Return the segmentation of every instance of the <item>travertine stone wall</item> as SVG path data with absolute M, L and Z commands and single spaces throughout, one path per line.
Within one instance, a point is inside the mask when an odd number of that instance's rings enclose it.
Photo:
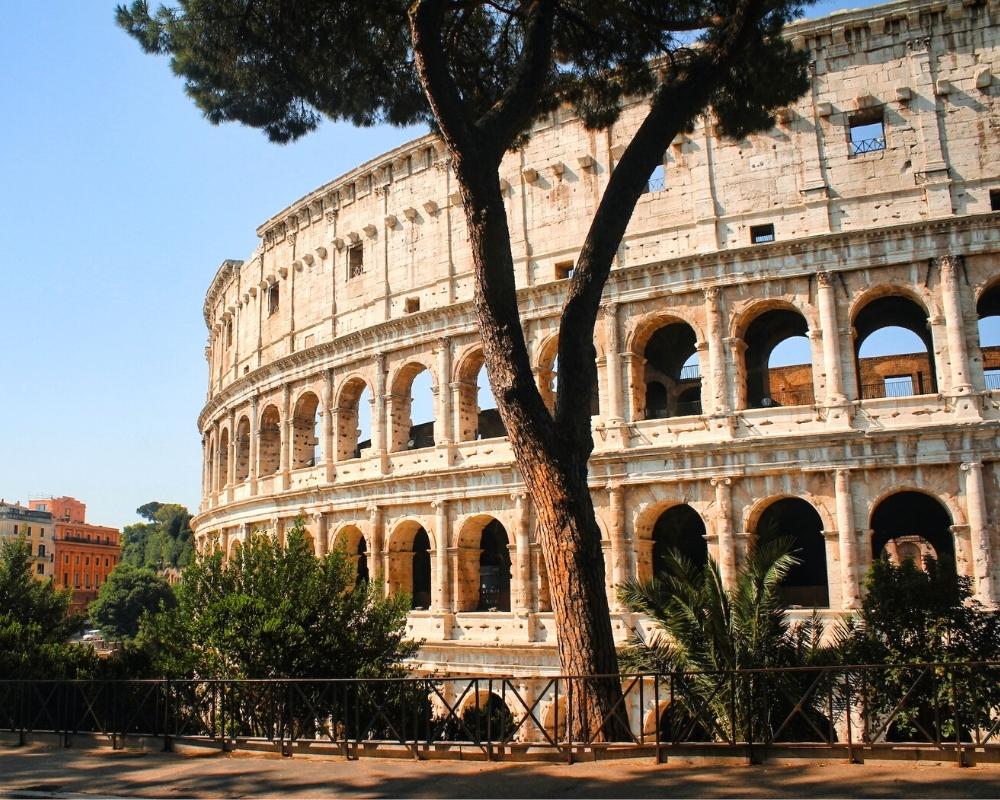
M 992 205 L 1000 204 L 998 3 L 893 3 L 792 25 L 787 35 L 811 54 L 812 89 L 767 132 L 736 142 L 719 139 L 705 118 L 664 153 L 664 182 L 641 198 L 612 273 L 595 335 L 600 386 L 595 408 L 591 483 L 600 522 L 616 636 L 643 624 L 617 607 L 615 585 L 656 568 L 657 522 L 673 507 L 689 505 L 704 523 L 704 542 L 729 581 L 766 513 L 788 497 L 808 502 L 823 526 L 810 534 L 824 573 L 829 616 L 856 606 L 881 528 L 877 510 L 900 496 L 928 499 L 947 521 L 933 531 L 988 604 L 1000 597 L 998 432 L 1000 396 L 995 350 L 980 348 L 979 319 L 1000 307 L 1000 228 Z M 282 533 L 301 514 L 319 554 L 339 544 L 386 578 L 389 591 L 412 589 L 415 539 L 423 528 L 429 543 L 430 609 L 411 614 L 412 635 L 425 639 L 421 668 L 523 674 L 556 669 L 553 622 L 532 512 L 505 438 L 478 439 L 477 379 L 482 361 L 472 303 L 472 273 L 462 208 L 442 145 L 430 135 L 392 151 L 321 187 L 259 226 L 259 245 L 246 261 L 224 261 L 206 294 L 208 397 L 199 419 L 204 449 L 203 502 L 194 524 L 200 546 L 230 549 L 258 529 Z M 501 168 L 526 335 L 539 385 L 549 403 L 557 390 L 556 331 L 566 279 L 610 171 L 644 111 L 637 102 L 610 131 L 588 132 L 565 110 L 539 123 L 525 148 L 508 154 Z M 698 360 L 701 405 L 680 416 L 649 418 L 648 383 L 671 378 L 646 360 L 655 332 L 676 323 L 690 327 Z M 879 382 L 896 368 L 858 364 L 856 345 L 882 324 L 909 327 L 924 339 L 935 384 L 909 397 L 878 397 Z M 796 368 L 794 384 L 812 391 L 790 405 L 777 378 L 764 398 L 753 395 L 760 353 L 783 320 L 808 336 L 810 365 Z M 506 529 L 511 567 L 511 611 L 478 612 L 482 527 L 494 518 Z M 412 381 L 424 368 L 432 375 L 433 445 L 409 450 Z M 876 118 L 884 122 L 884 148 L 855 155 L 849 139 L 852 122 Z M 372 436 L 358 458 L 358 401 L 371 403 Z M 752 243 L 751 226 L 774 225 L 774 242 Z

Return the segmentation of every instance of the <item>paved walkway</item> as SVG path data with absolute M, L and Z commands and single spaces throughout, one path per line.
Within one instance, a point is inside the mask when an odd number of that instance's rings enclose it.
M 33 747 L 19 748 L 0 746 L 0 796 L 27 798 L 50 797 L 236 798 L 247 797 L 525 797 L 561 798 L 566 797 L 748 797 L 829 797 L 922 798 L 955 797 L 983 798 L 1000 796 L 1000 766 L 959 768 L 951 764 L 852 764 L 810 761 L 792 766 L 721 766 L 655 765 L 648 759 L 561 764 L 541 763 L 504 764 L 461 761 L 426 761 L 370 759 L 349 762 L 335 758 L 232 755 L 186 756 L 170 754 Z

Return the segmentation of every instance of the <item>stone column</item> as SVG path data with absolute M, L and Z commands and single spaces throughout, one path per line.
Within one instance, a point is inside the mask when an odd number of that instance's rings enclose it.
M 325 514 L 321 512 L 317 512 L 312 515 L 315 532 L 315 537 L 314 546 L 316 558 L 322 558 L 326 556 L 328 552 L 328 520 Z
M 212 467 L 213 467 L 212 490 L 213 502 L 217 502 L 218 498 L 218 494 L 223 487 L 223 479 L 221 473 L 221 427 L 217 422 L 214 427 L 215 455 Z
M 727 378 L 727 395 L 729 404 L 728 409 L 736 410 L 747 407 L 745 352 L 747 348 L 746 342 L 738 337 L 728 337 L 724 339 L 725 345 L 725 359 Z
M 817 274 L 819 315 L 826 386 L 825 403 L 831 405 L 843 403 L 846 399 L 844 392 L 839 327 L 836 305 L 836 295 L 832 277 L 828 272 L 821 272 Z
M 230 501 L 231 499 L 231 490 L 235 483 L 235 472 L 238 449 L 238 444 L 235 432 L 236 419 L 235 410 L 231 410 L 229 416 L 229 422 L 228 426 L 229 436 L 229 440 L 227 458 L 227 465 L 226 484 L 230 489 Z
M 388 589 L 388 579 L 387 558 L 384 546 L 384 518 L 382 510 L 378 505 L 368 506 L 370 527 L 371 531 L 370 537 L 369 562 L 370 578 L 375 581 L 381 574 L 384 590 Z
M 631 543 L 627 530 L 624 490 L 621 484 L 616 482 L 607 484 L 610 515 L 611 567 L 611 609 L 618 613 L 624 609 L 618 600 L 617 591 L 633 574 L 631 567 L 632 560 Z
M 433 611 L 443 613 L 451 610 L 449 586 L 448 551 L 450 532 L 448 500 L 439 500 L 432 503 L 436 511 L 435 552 L 436 580 L 433 585 Z
M 386 405 L 386 361 L 385 354 L 379 353 L 374 356 L 375 368 L 375 388 L 373 400 L 372 427 L 372 452 L 384 457 L 388 449 L 388 439 Z
M 972 571 L 974 578 L 977 598 L 986 606 L 993 607 L 997 606 L 997 596 L 993 578 L 992 561 L 993 533 L 989 520 L 982 471 L 984 466 L 978 461 L 962 463 L 961 469 L 965 474 L 965 489 L 968 519 L 970 528 Z
M 453 432 L 454 428 L 450 392 L 452 364 L 452 356 L 451 339 L 442 336 L 437 343 L 437 379 L 434 383 L 434 390 L 437 400 L 436 418 L 434 428 L 434 434 L 435 444 L 450 444 L 453 440 Z
M 628 379 L 623 390 L 623 418 L 634 422 L 641 421 L 636 404 L 636 397 L 641 396 L 644 391 L 640 369 L 644 366 L 645 362 L 641 355 L 627 352 L 620 355 L 620 362 Z
M 947 390 L 950 379 L 950 372 L 949 365 L 946 360 L 944 351 L 947 346 L 947 331 L 944 316 L 935 314 L 928 318 L 927 324 L 931 334 L 932 347 L 928 356 L 934 366 L 935 393 L 941 393 Z M 932 393 L 930 385 L 924 384 L 923 393 L 928 394 Z M 918 387 L 914 387 L 915 391 L 919 391 Z
M 207 435 L 203 434 L 201 439 L 202 449 L 202 488 L 201 511 L 206 509 L 210 491 L 210 474 L 208 458 L 208 439 Z
M 971 382 L 969 378 L 969 362 L 964 320 L 961 304 L 961 292 L 958 274 L 960 264 L 958 256 L 946 255 L 937 259 L 941 281 L 943 308 L 950 360 L 950 391 L 956 394 L 969 394 L 972 390 Z
M 854 609 L 860 606 L 860 576 L 858 572 L 858 562 L 856 536 L 852 498 L 850 490 L 850 471 L 846 469 L 837 469 L 835 473 L 835 498 L 836 516 L 839 540 L 839 557 L 842 586 L 841 590 L 843 609 Z
M 252 496 L 257 493 L 259 446 L 258 415 L 259 396 L 255 395 L 251 399 L 249 445 L 249 469 L 250 489 Z
M 711 478 L 711 484 L 715 489 L 716 530 L 718 538 L 718 545 L 720 556 L 719 567 L 722 580 L 725 588 L 734 588 L 737 567 L 735 541 L 732 528 L 731 491 L 732 479 L 727 477 Z
M 282 479 L 282 489 L 288 489 L 290 484 L 291 455 L 294 439 L 294 423 L 291 412 L 291 387 L 286 384 L 283 388 L 281 414 L 282 418 L 281 433 L 281 439 L 279 451 L 279 469 Z
M 335 469 L 334 465 L 336 460 L 335 439 L 337 416 L 333 407 L 334 401 L 334 386 L 333 369 L 327 370 L 321 411 L 322 439 L 322 463 L 325 469 L 326 481 L 331 483 L 335 478 Z
M 828 601 L 830 609 L 844 608 L 844 566 L 840 559 L 840 533 L 836 530 L 824 530 L 820 531 L 823 537 L 826 563 L 826 576 L 828 592 Z
M 728 401 L 726 382 L 726 363 L 722 322 L 719 303 L 720 291 L 718 287 L 710 287 L 704 290 L 706 321 L 706 330 L 708 350 L 708 368 L 704 380 L 708 382 L 709 390 L 707 394 L 710 399 L 710 405 L 705 411 L 714 415 L 727 415 L 731 407 Z
M 606 346 L 606 353 L 605 360 L 607 395 L 608 404 L 607 409 L 607 422 L 620 422 L 622 418 L 622 388 L 620 350 L 618 330 L 618 303 L 606 303 L 601 307 L 604 314 Z
M 515 544 L 517 588 L 516 610 L 524 612 L 532 611 L 532 579 L 530 541 L 527 519 L 528 513 L 526 506 L 526 493 L 516 493 L 511 496 L 514 501 L 513 530 Z

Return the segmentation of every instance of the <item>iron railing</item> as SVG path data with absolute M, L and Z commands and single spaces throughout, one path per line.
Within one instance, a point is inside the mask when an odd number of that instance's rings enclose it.
M 23 743 L 38 733 L 57 734 L 68 747 L 79 734 L 104 736 L 114 748 L 123 747 L 127 737 L 157 738 L 168 751 L 177 739 L 227 749 L 266 742 L 288 756 L 294 747 L 325 745 L 348 758 L 404 750 L 419 759 L 432 751 L 438 756 L 472 752 L 491 760 L 547 751 L 569 761 L 583 750 L 608 748 L 655 756 L 658 761 L 678 753 L 741 754 L 751 761 L 762 761 L 776 749 L 856 760 L 877 751 L 910 749 L 967 764 L 970 753 L 1000 756 L 1000 662 L 871 665 L 620 675 L 622 697 L 598 719 L 588 719 L 583 695 L 589 681 L 607 681 L 609 677 L 425 677 L 376 680 L 329 679 L 56 681 L 0 680 L 0 727 Z
M 994 370 L 987 370 L 985 374 L 985 385 L 988 390 L 995 390 L 1000 389 L 1000 371 Z
M 886 142 L 884 137 L 872 137 L 874 138 L 860 139 L 851 141 L 851 155 L 854 156 L 872 152 L 882 151 L 886 149 Z

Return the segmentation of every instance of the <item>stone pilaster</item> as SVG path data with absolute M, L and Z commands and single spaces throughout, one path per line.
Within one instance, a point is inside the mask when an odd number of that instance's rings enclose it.
M 981 461 L 973 461 L 962 463 L 961 469 L 965 476 L 965 493 L 970 532 L 972 571 L 975 584 L 977 598 L 985 605 L 992 607 L 997 606 L 997 596 L 992 567 L 993 529 L 988 517 Z
M 735 584 L 735 579 L 737 566 L 736 545 L 732 527 L 731 489 L 733 481 L 728 477 L 717 477 L 710 481 L 715 490 L 715 526 L 718 539 L 718 547 L 720 556 L 719 565 L 721 577 L 725 587 L 732 588 Z
M 850 490 L 850 471 L 846 469 L 838 469 L 835 473 L 835 502 L 838 533 L 842 604 L 844 609 L 854 609 L 860 605 L 860 576 L 858 572 L 857 546 L 852 497 Z

